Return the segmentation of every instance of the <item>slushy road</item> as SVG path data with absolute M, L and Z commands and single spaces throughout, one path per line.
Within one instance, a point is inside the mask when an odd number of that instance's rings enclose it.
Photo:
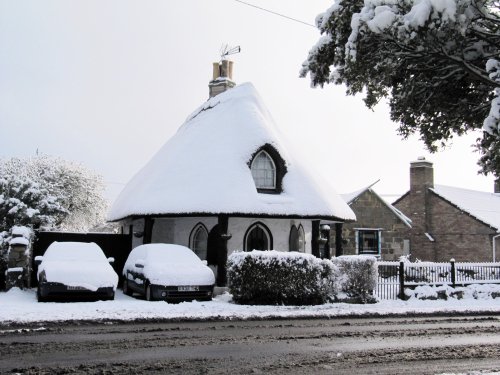
M 0 328 L 0 373 L 43 374 L 81 373 L 86 374 L 163 374 L 167 373 L 192 374 L 254 374 L 258 373 L 299 374 L 315 373 L 337 374 L 431 374 L 487 370 L 500 372 L 500 316 L 487 316 L 451 317 L 358 318 L 295 320 L 228 321 L 149 323 L 70 323 L 35 325 L 18 330 L 13 327 Z

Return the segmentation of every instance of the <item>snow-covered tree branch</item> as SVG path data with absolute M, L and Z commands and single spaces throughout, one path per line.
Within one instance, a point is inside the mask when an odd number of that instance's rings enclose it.
M 475 145 L 481 154 L 479 162 L 482 173 L 500 175 L 500 11 L 498 2 L 489 0 L 336 0 L 332 7 L 317 17 L 316 24 L 323 35 L 309 53 L 301 71 L 303 77 L 309 74 L 313 86 L 322 86 L 327 83 L 345 84 L 349 95 L 364 93 L 366 106 L 372 108 L 383 98 L 388 98 L 392 120 L 399 123 L 399 132 L 404 138 L 416 132 L 432 152 L 445 143 L 454 135 L 461 135 L 473 129 L 482 129 L 484 135 Z
M 8 231 L 13 225 L 21 225 L 30 226 L 35 229 L 59 229 L 77 231 L 85 231 L 94 225 L 103 223 L 107 204 L 103 197 L 104 186 L 102 178 L 83 166 L 57 158 L 44 156 L 25 159 L 14 158 L 6 160 L 0 159 L 0 231 Z

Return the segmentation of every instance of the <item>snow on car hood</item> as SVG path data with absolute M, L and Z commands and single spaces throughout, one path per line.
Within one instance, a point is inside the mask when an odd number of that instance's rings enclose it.
M 118 276 L 109 263 L 90 261 L 82 261 L 44 260 L 39 267 L 38 272 L 38 278 L 44 271 L 46 282 L 52 282 L 61 283 L 68 286 L 79 286 L 95 292 L 100 287 L 112 287 L 115 291 L 118 283 Z
M 179 286 L 180 285 L 211 285 L 215 283 L 215 279 L 213 271 L 208 267 L 202 264 L 190 264 L 180 263 L 178 264 L 169 264 L 169 267 L 154 265 L 146 265 L 144 268 L 144 274 L 149 281 L 153 284 L 162 285 L 166 286 L 171 285 Z

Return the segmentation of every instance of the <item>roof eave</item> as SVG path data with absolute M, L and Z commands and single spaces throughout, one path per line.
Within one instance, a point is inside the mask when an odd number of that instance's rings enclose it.
M 344 223 L 356 222 L 355 219 L 340 218 L 336 216 L 326 215 L 321 214 L 315 215 L 286 214 L 288 215 L 272 214 L 244 213 L 234 212 L 227 213 L 222 212 L 192 212 L 188 213 L 172 213 L 150 214 L 134 214 L 111 220 L 106 220 L 109 222 L 117 222 L 129 219 L 135 220 L 142 218 L 167 218 L 190 217 L 205 217 L 225 215 L 231 217 L 242 217 L 246 218 L 251 217 L 259 218 L 282 219 L 298 219 L 321 220 Z

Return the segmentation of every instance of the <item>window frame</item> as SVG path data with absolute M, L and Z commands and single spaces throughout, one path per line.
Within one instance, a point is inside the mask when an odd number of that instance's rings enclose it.
M 305 253 L 305 233 L 302 224 L 299 224 L 298 228 L 295 224 L 292 224 L 289 235 L 289 252 L 293 251 L 303 253 Z M 296 241 L 296 249 L 292 249 L 292 235 L 295 228 L 296 236 L 297 236 Z
M 298 228 L 299 240 L 299 252 L 305 253 L 306 251 L 306 247 L 305 232 L 303 227 L 301 223 Z M 302 241 L 302 246 L 301 243 L 301 239 Z
M 294 251 L 299 252 L 300 247 L 299 244 L 299 232 L 296 226 L 294 225 L 292 225 L 290 229 L 289 238 L 289 250 L 290 252 Z M 295 232 L 296 238 L 296 244 L 292 242 L 295 242 L 295 239 L 293 238 L 292 237 Z M 296 250 L 295 248 L 292 248 L 296 246 Z
M 382 232 L 382 228 L 355 228 L 355 237 L 356 253 L 359 255 L 371 255 L 377 257 L 381 257 L 381 246 Z M 367 233 L 376 233 L 377 249 L 377 253 L 371 252 L 364 252 L 360 245 L 362 240 L 363 239 L 361 235 Z
M 202 260 L 207 260 L 208 252 L 208 239 L 209 233 L 207 227 L 202 223 L 200 222 L 195 225 L 191 231 L 189 238 L 189 246 L 192 251 Z M 194 247 L 195 242 L 197 234 L 201 231 L 199 230 L 201 230 L 205 233 L 206 237 L 205 259 L 202 259 Z
M 284 176 L 287 172 L 287 168 L 284 160 L 276 149 L 270 144 L 265 144 L 265 145 L 257 149 L 253 154 L 247 164 L 250 170 L 251 176 L 254 182 L 256 189 L 258 193 L 269 194 L 280 194 L 283 190 L 282 183 Z M 259 155 L 264 151 L 274 164 L 275 171 L 274 176 L 274 188 L 260 188 L 255 184 L 255 180 L 252 173 L 252 166 L 258 155 Z
M 257 153 L 253 159 L 250 167 L 253 179 L 257 188 L 257 189 L 266 190 L 275 190 L 276 188 L 276 183 L 277 177 L 276 179 L 277 171 L 276 164 L 271 156 L 264 150 L 262 150 Z M 258 170 L 254 168 L 257 161 L 261 155 L 263 155 L 270 161 L 273 175 L 273 179 L 272 184 L 271 186 L 263 185 L 265 186 L 258 186 L 257 183 L 256 178 L 254 175 L 254 170 Z M 267 171 L 268 170 L 264 169 L 263 170 L 267 172 Z M 267 180 L 267 177 L 263 179 Z

